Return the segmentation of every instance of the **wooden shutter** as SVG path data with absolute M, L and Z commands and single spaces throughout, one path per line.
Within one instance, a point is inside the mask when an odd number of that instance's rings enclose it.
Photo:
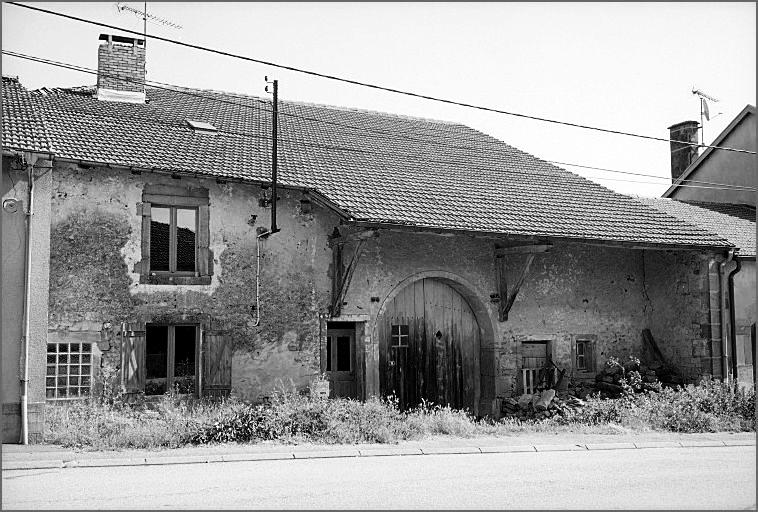
M 208 276 L 213 274 L 213 259 L 212 254 L 209 248 L 209 205 L 202 205 L 198 207 L 198 231 L 197 235 L 198 245 L 197 266 L 198 276 Z
M 145 360 L 146 350 L 145 323 L 126 323 L 122 325 L 122 384 L 126 393 L 135 393 L 144 391 L 146 374 Z
M 222 331 L 207 330 L 202 332 L 204 337 L 202 344 L 203 358 L 202 362 L 203 370 L 202 384 L 203 386 L 203 395 L 213 397 L 226 396 L 230 393 L 231 387 L 231 366 L 232 360 L 231 347 L 228 335 Z
M 143 276 L 143 279 L 149 275 L 150 269 L 150 242 L 151 220 L 151 203 L 147 202 L 143 202 L 137 204 L 137 212 L 142 218 L 141 249 L 141 260 L 134 269 Z

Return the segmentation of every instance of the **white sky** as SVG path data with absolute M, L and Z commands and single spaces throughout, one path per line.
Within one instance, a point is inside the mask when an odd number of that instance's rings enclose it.
M 148 33 L 256 58 L 389 87 L 531 115 L 667 138 L 669 125 L 685 120 L 700 120 L 699 100 L 691 92 L 694 85 L 722 101 L 710 105 L 712 120 L 705 123 L 705 140 L 710 143 L 747 103 L 756 104 L 756 3 L 281 3 L 149 2 L 147 11 L 183 26 L 182 30 L 148 23 Z M 670 177 L 669 143 L 608 134 L 473 110 L 355 86 L 149 40 L 147 50 L 148 80 L 264 96 L 264 74 L 279 80 L 281 98 L 461 122 L 544 159 Z M 2 48 L 96 69 L 98 35 L 109 30 L 32 11 L 2 3 Z M 2 74 L 16 76 L 29 88 L 95 84 L 94 76 L 3 56 Z M 28 4 L 140 31 L 143 21 L 132 13 L 118 12 L 114 2 Z M 664 192 L 669 181 L 565 167 L 622 193 L 658 196 Z M 597 179 L 601 177 L 649 181 L 661 184 L 638 184 Z M 133 8 L 143 8 L 141 2 L 125 2 Z

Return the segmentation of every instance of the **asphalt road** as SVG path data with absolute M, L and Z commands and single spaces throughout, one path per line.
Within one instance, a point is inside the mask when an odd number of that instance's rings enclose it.
M 756 450 L 754 446 L 709 448 L 672 448 L 567 452 L 539 452 L 475 455 L 403 456 L 243 462 L 233 463 L 11 471 L 3 472 L 2 509 L 81 509 L 190 508 L 194 509 L 251 508 L 276 509 L 414 508 L 437 509 L 461 508 L 532 509 L 756 509 Z

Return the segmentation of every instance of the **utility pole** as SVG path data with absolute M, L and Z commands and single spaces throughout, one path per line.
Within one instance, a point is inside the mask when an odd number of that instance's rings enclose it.
M 273 85 L 272 118 L 272 185 L 271 208 L 271 226 L 269 234 L 277 233 L 279 230 L 276 223 L 276 210 L 278 197 L 277 194 L 277 150 L 278 128 L 278 80 L 269 81 L 267 76 L 263 79 L 268 83 Z M 266 86 L 264 91 L 269 92 L 268 86 Z

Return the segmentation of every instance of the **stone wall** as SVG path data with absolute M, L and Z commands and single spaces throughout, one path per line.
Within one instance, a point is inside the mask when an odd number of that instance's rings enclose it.
M 338 221 L 332 213 L 315 205 L 311 214 L 301 211 L 301 192 L 280 190 L 278 206 L 280 232 L 261 241 L 260 304 L 256 304 L 256 228 L 269 226 L 269 209 L 258 205 L 263 193 L 258 186 L 218 183 L 214 180 L 183 178 L 179 180 L 156 174 L 134 174 L 102 168 L 83 169 L 74 164 L 58 164 L 54 171 L 52 211 L 49 336 L 85 341 L 97 340 L 96 356 L 109 365 L 120 365 L 119 324 L 147 315 L 153 320 L 170 323 L 212 321 L 215 328 L 227 330 L 234 347 L 232 380 L 233 393 L 253 401 L 270 393 L 277 377 L 302 387 L 318 369 L 319 312 L 326 310 L 331 285 L 327 272 L 331 257 L 326 238 Z M 214 255 L 214 272 L 210 285 L 161 285 L 141 284 L 133 266 L 141 259 L 141 217 L 135 212 L 146 183 L 208 188 L 210 199 L 210 247 Z M 261 321 L 255 325 L 259 309 Z
M 323 350 L 324 321 L 330 299 L 332 251 L 326 241 L 340 219 L 332 212 L 314 205 L 312 212 L 303 212 L 300 191 L 280 190 L 279 223 L 282 231 L 261 242 L 261 283 L 259 308 L 255 301 L 256 228 L 269 225 L 269 209 L 259 206 L 260 186 L 218 183 L 214 180 L 131 173 L 100 168 L 84 169 L 70 163 L 55 167 L 52 210 L 49 336 L 97 340 L 97 357 L 107 364 L 119 364 L 119 324 L 146 314 L 165 322 L 201 322 L 208 318 L 228 332 L 233 342 L 232 393 L 249 400 L 260 400 L 278 386 L 303 388 L 319 369 L 319 350 Z M 378 392 L 376 320 L 386 299 L 414 280 L 429 277 L 443 280 L 458 290 L 473 309 L 481 330 L 479 411 L 490 412 L 495 399 L 519 393 L 523 341 L 549 341 L 552 359 L 567 371 L 566 380 L 593 380 L 594 373 L 574 370 L 576 339 L 594 341 L 595 370 L 599 370 L 608 358 L 642 354 L 642 330 L 649 327 L 665 356 L 682 367 L 690 380 L 712 372 L 713 350 L 710 334 L 707 257 L 694 252 L 638 250 L 556 242 L 548 253 L 537 254 L 506 321 L 500 322 L 491 295 L 496 293 L 494 247 L 507 241 L 463 235 L 452 236 L 381 230 L 377 237 L 366 239 L 338 320 L 358 322 L 358 368 L 366 380 L 358 385 L 362 397 Z M 136 211 L 145 184 L 177 184 L 208 188 L 210 200 L 210 248 L 214 255 L 214 271 L 210 285 L 141 285 L 133 266 L 141 259 L 141 220 Z M 524 255 L 513 255 L 506 258 L 508 283 L 515 282 L 524 264 Z M 344 245 L 344 265 L 350 261 L 356 242 Z M 254 323 L 260 311 L 260 326 Z
M 523 341 L 550 341 L 553 361 L 567 371 L 566 380 L 594 380 L 595 372 L 574 372 L 574 347 L 576 339 L 589 339 L 595 342 L 595 369 L 600 370 L 608 357 L 640 356 L 643 351 L 641 331 L 649 327 L 665 355 L 683 367 L 691 380 L 710 372 L 711 354 L 699 348 L 708 341 L 707 267 L 703 257 L 693 252 L 646 251 L 575 244 L 555 243 L 549 253 L 536 255 L 506 322 L 498 322 L 496 305 L 489 296 L 497 292 L 494 263 L 494 240 L 464 236 L 449 236 L 381 231 L 378 237 L 365 241 L 363 254 L 353 278 L 343 309 L 345 315 L 368 314 L 371 333 L 383 301 L 394 289 L 417 278 L 438 276 L 457 286 L 474 310 L 483 333 L 481 344 L 481 411 L 487 411 L 496 397 L 511 396 L 519 392 Z M 508 283 L 515 282 L 525 262 L 525 255 L 507 256 Z M 368 338 L 366 353 L 376 352 L 376 340 Z

